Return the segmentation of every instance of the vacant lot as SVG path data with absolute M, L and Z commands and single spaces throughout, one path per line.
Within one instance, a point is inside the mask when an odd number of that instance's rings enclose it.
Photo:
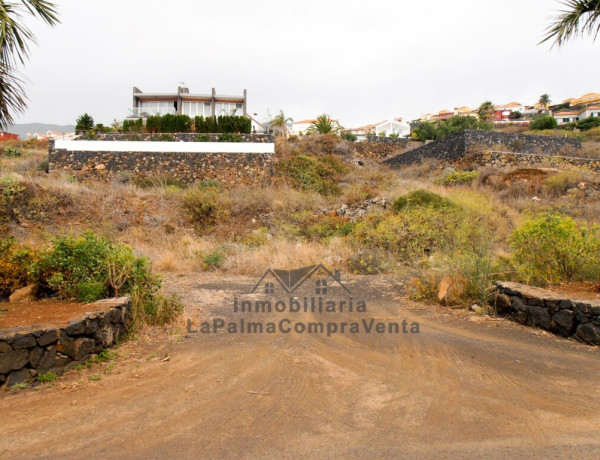
M 119 347 L 113 372 L 104 374 L 97 370 L 72 372 L 58 382 L 35 389 L 0 395 L 0 458 L 97 458 L 107 456 L 121 458 L 283 458 L 377 457 L 382 458 L 600 458 L 599 350 L 504 321 L 441 308 L 416 306 L 403 298 L 402 286 L 391 277 L 353 277 L 348 284 L 369 299 L 367 313 L 338 314 L 339 320 L 364 319 L 419 321 L 420 334 L 336 334 L 331 337 L 301 334 L 186 334 L 173 330 L 148 333 Z M 233 319 L 231 304 L 233 297 L 249 291 L 256 280 L 250 277 L 202 275 L 173 275 L 166 284 L 169 290 L 181 293 L 194 328 L 203 320 L 215 317 Z M 86 372 L 102 373 L 102 380 L 90 381 Z M 318 320 L 318 315 L 304 314 L 297 319 Z

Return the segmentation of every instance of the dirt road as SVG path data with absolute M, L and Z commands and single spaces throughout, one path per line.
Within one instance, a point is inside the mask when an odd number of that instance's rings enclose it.
M 0 458 L 329 458 L 433 458 L 438 459 L 495 458 L 600 458 L 600 351 L 501 320 L 485 319 L 432 307 L 419 307 L 399 298 L 397 286 L 384 280 L 370 282 L 373 294 L 368 313 L 348 313 L 343 316 L 349 320 L 368 317 L 420 323 L 419 334 L 310 334 L 263 334 L 191 333 L 179 342 L 172 336 L 127 343 L 120 348 L 115 371 L 94 382 L 73 372 L 51 387 L 0 394 Z M 231 300 L 236 293 L 246 291 L 255 279 L 206 277 L 200 281 L 188 276 L 171 279 L 170 288 L 184 294 L 193 323 L 216 316 L 232 319 Z M 319 314 L 306 313 L 301 318 L 307 321 L 319 320 Z

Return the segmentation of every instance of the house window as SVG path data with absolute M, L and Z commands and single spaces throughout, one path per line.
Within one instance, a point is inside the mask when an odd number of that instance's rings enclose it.
M 265 294 L 273 294 L 274 292 L 274 283 L 272 282 L 266 282 L 264 286 L 265 292 Z
M 316 294 L 321 295 L 326 295 L 327 293 L 327 281 L 324 279 L 320 279 L 316 281 Z
M 210 108 L 210 103 L 200 102 L 190 102 L 184 101 L 183 104 L 182 113 L 191 117 L 202 116 L 206 117 L 211 115 Z
M 216 103 L 216 116 L 226 116 L 235 115 L 239 116 L 243 115 L 243 105 L 234 103 Z

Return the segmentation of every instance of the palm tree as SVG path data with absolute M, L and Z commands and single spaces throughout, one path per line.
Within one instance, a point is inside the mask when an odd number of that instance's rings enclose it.
M 540 105 L 543 109 L 544 111 L 548 111 L 548 108 L 551 102 L 550 96 L 546 93 L 542 95 L 541 94 L 539 101 L 538 101 Z
M 480 120 L 485 121 L 491 121 L 493 118 L 493 114 L 495 110 L 495 108 L 494 104 L 490 101 L 486 101 L 481 104 L 477 110 L 477 114 L 478 114 Z
M 23 79 L 18 75 L 15 67 L 19 64 L 24 64 L 29 55 L 29 45 L 36 42 L 34 35 L 23 21 L 23 15 L 27 14 L 41 19 L 49 25 L 54 26 L 59 22 L 54 4 L 45 0 L 20 0 L 20 2 L 0 0 L 0 25 L 1 29 L 0 38 L 0 127 L 4 127 L 13 122 L 13 113 L 22 113 L 26 107 L 26 97 L 23 85 Z
M 321 114 L 307 129 L 307 133 L 312 133 L 327 134 L 331 133 L 336 134 L 343 129 L 336 120 L 332 120 L 327 114 Z
M 274 129 L 279 132 L 282 137 L 287 138 L 288 130 L 287 126 L 288 122 L 293 122 L 293 118 L 287 118 L 282 110 L 279 111 L 281 112 L 270 121 L 270 127 Z
M 567 9 L 563 10 L 546 29 L 546 35 L 540 43 L 552 40 L 554 45 L 562 46 L 571 39 L 588 34 L 593 37 L 594 42 L 600 32 L 600 0 L 562 0 Z

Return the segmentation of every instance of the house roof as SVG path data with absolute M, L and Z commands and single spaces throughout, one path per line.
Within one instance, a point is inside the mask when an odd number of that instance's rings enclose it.
M 581 113 L 579 112 L 570 111 L 568 112 L 559 112 L 554 114 L 555 118 L 557 116 L 563 116 L 578 115 Z
M 310 124 L 317 121 L 316 119 L 309 119 L 305 120 L 297 121 L 293 122 L 294 126 L 296 124 Z

